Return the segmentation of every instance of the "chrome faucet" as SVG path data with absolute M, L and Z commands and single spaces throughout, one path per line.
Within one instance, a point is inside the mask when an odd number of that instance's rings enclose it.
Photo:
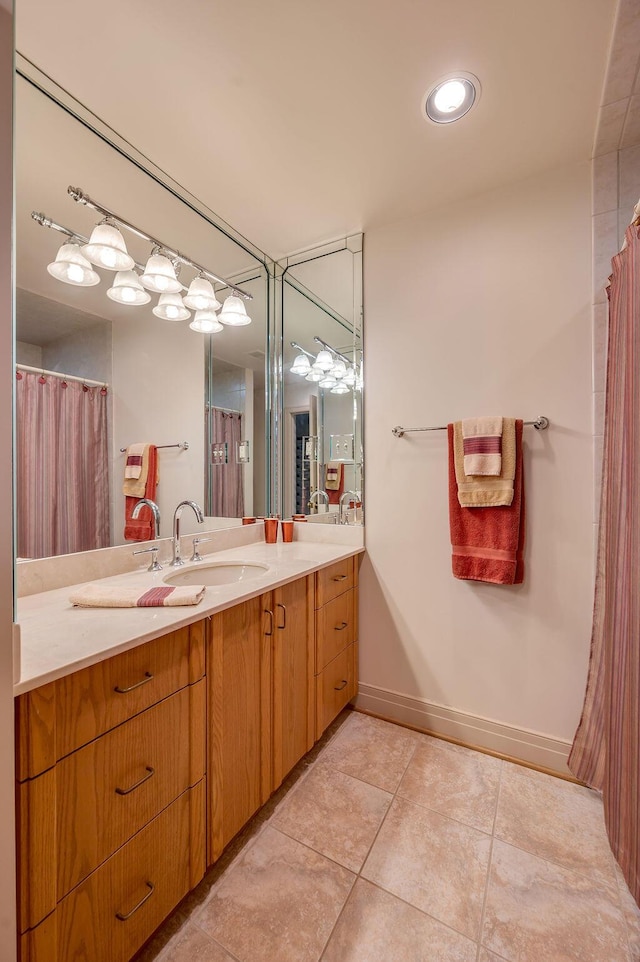
M 339 501 L 339 524 L 348 524 L 348 517 L 349 503 L 352 501 L 357 502 L 359 499 L 359 495 L 357 491 L 352 490 L 348 490 L 341 495 Z M 346 512 L 344 509 L 346 499 L 347 505 Z
M 315 503 L 318 508 L 319 506 L 319 499 L 317 504 L 315 499 L 321 497 L 323 498 L 323 502 L 326 506 L 328 512 L 329 508 L 329 496 L 325 490 L 319 488 L 311 493 L 308 503 L 308 507 L 313 507 Z
M 132 520 L 138 519 L 142 507 L 146 506 L 150 508 L 153 516 L 153 526 L 154 530 L 151 539 L 151 541 L 160 537 L 160 511 L 158 505 L 152 500 L 145 498 L 143 498 L 136 503 L 131 515 Z
M 196 502 L 189 500 L 184 500 L 178 504 L 174 512 L 173 525 L 173 558 L 169 566 L 179 566 L 185 564 L 181 556 L 180 545 L 180 520 L 183 507 L 187 506 L 191 507 L 199 523 L 203 523 L 204 519 L 202 511 Z

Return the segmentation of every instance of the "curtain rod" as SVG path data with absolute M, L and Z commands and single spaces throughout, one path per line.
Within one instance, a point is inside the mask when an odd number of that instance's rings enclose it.
M 97 381 L 93 379 L 79 377 L 37 367 L 16 363 L 16 370 L 20 370 L 45 376 L 49 376 L 58 378 L 62 380 L 78 382 L 89 386 L 108 387 L 108 382 L 101 381 Z
M 412 433 L 430 431 L 443 431 L 447 430 L 447 426 L 420 427 L 418 428 L 405 428 L 397 426 L 392 429 L 393 436 L 398 437 L 402 437 L 407 433 Z M 538 430 L 546 430 L 549 426 L 550 422 L 548 418 L 544 416 L 538 416 L 535 420 L 525 421 L 522 423 L 525 425 L 533 426 Z

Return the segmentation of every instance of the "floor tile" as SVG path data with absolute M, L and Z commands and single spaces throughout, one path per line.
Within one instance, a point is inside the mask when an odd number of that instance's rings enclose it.
M 609 896 L 608 889 L 582 874 L 568 870 L 524 851 L 496 840 L 494 844 L 482 937 L 482 944 L 510 962 L 628 962 L 628 950 L 625 924 L 620 910 Z
M 612 887 L 615 881 L 614 862 L 605 830 L 602 801 L 597 793 L 587 788 L 518 766 L 505 763 L 501 783 L 495 831 L 496 837 L 527 851 L 594 878 Z
M 627 930 L 629 942 L 631 962 L 640 962 L 640 909 L 632 896 L 619 866 L 615 862 L 615 869 L 618 880 L 620 900 L 624 917 L 627 925 Z
M 367 782 L 386 791 L 395 792 L 420 736 L 412 731 L 354 711 L 350 718 L 321 754 L 320 759 L 338 770 Z
M 160 957 L 159 962 L 235 962 L 234 958 L 224 949 L 213 941 L 201 930 L 189 921 Z
M 243 962 L 317 962 L 355 880 L 355 875 L 268 826 L 248 848 L 241 859 L 219 880 L 194 922 Z
M 472 939 L 478 939 L 486 876 L 488 869 L 491 839 L 488 835 L 401 798 L 393 802 L 363 869 L 363 876 Z
M 478 962 L 505 962 L 500 957 L 489 951 L 485 948 L 481 948 L 479 953 Z
M 426 737 L 419 742 L 397 790 L 399 795 L 486 832 L 492 833 L 495 814 L 502 763 L 500 759 L 433 738 Z
M 476 944 L 470 940 L 390 894 L 359 878 L 322 957 L 322 962 L 437 962 L 476 962 Z
M 392 800 L 392 795 L 367 783 L 324 765 L 318 765 L 307 777 L 278 810 L 271 823 L 272 826 L 355 872 L 360 870 Z

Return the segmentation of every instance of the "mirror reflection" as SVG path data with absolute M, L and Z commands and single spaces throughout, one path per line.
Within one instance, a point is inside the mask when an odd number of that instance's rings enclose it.
M 267 324 L 267 259 L 259 259 L 26 79 L 16 77 L 16 195 L 17 481 L 18 557 L 31 558 L 91 549 L 154 536 L 150 510 L 133 520 L 125 489 L 134 500 L 153 494 L 160 511 L 160 536 L 168 536 L 174 506 L 186 498 L 198 502 L 210 518 L 209 527 L 234 523 L 228 519 L 265 512 L 265 352 Z M 80 186 L 97 203 L 98 209 L 73 201 L 68 185 Z M 101 205 L 149 236 L 143 237 L 104 217 Z M 157 462 L 157 486 L 152 481 L 152 452 Z M 43 212 L 45 226 L 32 218 L 32 211 Z M 76 235 L 71 237 L 49 225 L 50 221 Z

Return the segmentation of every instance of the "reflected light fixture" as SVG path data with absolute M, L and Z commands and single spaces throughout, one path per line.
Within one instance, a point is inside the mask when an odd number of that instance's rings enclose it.
M 243 300 L 239 297 L 234 295 L 228 295 L 224 302 L 219 317 L 219 321 L 223 324 L 231 326 L 243 326 L 251 323 L 251 319 L 247 314 Z
M 458 120 L 467 114 L 478 100 L 481 90 L 479 79 L 472 74 L 464 72 L 459 72 L 442 78 L 428 90 L 423 99 L 423 113 L 430 122 L 441 124 L 448 124 Z
M 177 278 L 174 266 L 167 256 L 155 251 L 149 257 L 140 280 L 144 288 L 152 292 L 161 294 L 168 293 L 179 293 L 183 288 Z
M 341 379 L 331 390 L 331 394 L 345 394 L 349 393 L 349 388 L 347 384 Z
M 216 313 L 212 310 L 200 310 L 195 313 L 194 319 L 190 322 L 189 327 L 193 330 L 200 333 L 219 333 L 224 329 Z
M 312 382 L 317 382 L 322 381 L 325 376 L 325 372 L 316 369 L 312 366 L 310 370 L 305 379 Z
M 297 355 L 289 372 L 306 376 L 311 370 L 311 366 L 308 355 L 302 353 Z
M 201 310 L 216 311 L 222 306 L 217 299 L 211 282 L 206 278 L 201 275 L 197 275 L 192 281 L 189 287 L 188 292 L 183 299 L 186 306 L 195 311 L 203 311 Z
M 164 320 L 173 321 L 179 321 L 186 320 L 192 316 L 184 305 L 182 298 L 178 293 L 166 293 L 161 295 L 156 306 L 153 309 L 152 313 L 157 317 Z
M 132 270 L 117 272 L 111 288 L 107 289 L 107 296 L 112 300 L 124 305 L 139 306 L 148 303 L 151 299 L 151 295 L 142 287 L 138 274 Z
M 135 263 L 133 257 L 128 253 L 123 235 L 114 224 L 106 219 L 94 227 L 88 243 L 82 249 L 84 256 L 94 265 L 108 270 L 119 271 L 131 270 Z
M 338 379 L 342 378 L 346 375 L 347 371 L 345 362 L 341 358 L 337 358 L 334 363 L 330 371 L 331 375 Z
M 334 363 L 332 354 L 327 350 L 321 350 L 316 357 L 315 366 L 324 371 L 330 371 Z
M 63 282 L 76 286 L 96 286 L 100 281 L 100 277 L 92 268 L 91 264 L 83 254 L 80 246 L 74 242 L 62 244 L 57 253 L 55 260 L 47 266 L 47 270 L 50 275 Z
M 338 383 L 336 379 L 330 375 L 326 375 L 323 379 L 318 382 L 318 387 L 325 389 L 334 388 Z

